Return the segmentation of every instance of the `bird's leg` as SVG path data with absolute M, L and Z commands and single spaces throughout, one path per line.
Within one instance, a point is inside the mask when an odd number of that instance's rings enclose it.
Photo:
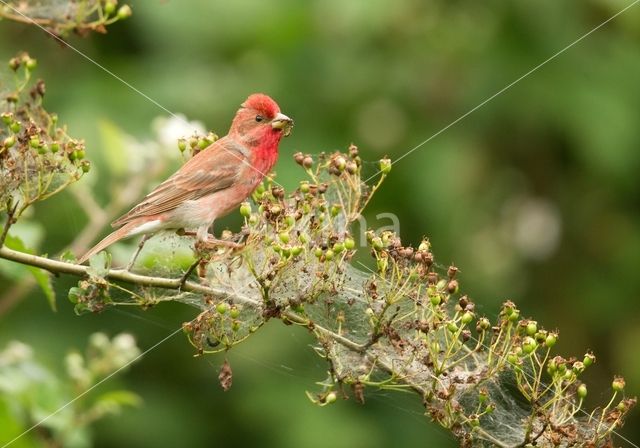
M 233 241 L 223 240 L 217 239 L 211 235 L 206 240 L 201 242 L 205 248 L 210 248 L 210 249 L 221 246 L 226 247 L 237 249 L 243 247 L 243 244 Z
M 135 252 L 125 269 L 126 271 L 130 271 L 133 267 L 146 241 L 152 236 L 148 234 L 145 234 L 142 238 Z
M 243 245 L 233 241 L 225 240 L 221 240 L 216 238 L 208 232 L 208 227 L 203 226 L 198 228 L 197 232 L 195 234 L 197 240 L 196 244 L 197 244 L 204 248 L 209 249 L 213 249 L 221 246 L 236 249 L 243 247 Z M 188 234 L 186 231 L 184 234 Z

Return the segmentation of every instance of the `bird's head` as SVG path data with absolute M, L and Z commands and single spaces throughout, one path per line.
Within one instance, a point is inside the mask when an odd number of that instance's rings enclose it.
M 232 123 L 229 134 L 238 136 L 252 145 L 257 145 L 266 141 L 264 140 L 277 143 L 281 137 L 290 135 L 294 123 L 292 119 L 281 113 L 278 104 L 271 98 L 265 94 L 257 93 L 249 96 L 237 112 Z

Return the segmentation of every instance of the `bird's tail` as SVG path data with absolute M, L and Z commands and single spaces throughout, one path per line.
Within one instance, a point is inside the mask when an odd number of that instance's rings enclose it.
M 107 236 L 98 243 L 93 247 L 78 260 L 78 265 L 83 263 L 94 255 L 101 251 L 112 244 L 128 236 L 130 236 L 130 232 L 139 224 L 135 222 L 129 222 L 120 228 L 116 230 Z

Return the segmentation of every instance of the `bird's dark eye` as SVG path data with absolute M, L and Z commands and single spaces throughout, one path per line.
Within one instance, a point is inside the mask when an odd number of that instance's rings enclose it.
M 256 115 L 255 120 L 256 122 L 260 122 L 264 120 L 264 117 L 261 115 Z

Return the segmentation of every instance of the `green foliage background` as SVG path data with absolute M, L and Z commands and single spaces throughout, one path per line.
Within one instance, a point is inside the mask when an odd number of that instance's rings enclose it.
M 462 288 L 479 303 L 479 312 L 495 317 L 500 302 L 511 297 L 526 316 L 532 316 L 549 329 L 560 328 L 559 350 L 564 354 L 580 354 L 591 347 L 599 361 L 584 379 L 590 383 L 590 400 L 603 402 L 613 373 L 625 374 L 630 395 L 640 390 L 640 351 L 635 343 L 640 335 L 640 183 L 637 178 L 640 165 L 640 6 L 636 6 L 398 163 L 368 212 L 368 225 L 376 226 L 376 213 L 390 212 L 399 215 L 403 240 L 415 243 L 428 234 L 440 263 L 454 261 L 461 269 Z M 380 0 L 168 1 L 132 1 L 133 18 L 110 27 L 108 36 L 72 37 L 70 43 L 173 112 L 183 113 L 223 135 L 237 106 L 251 92 L 262 91 L 274 96 L 296 123 L 294 135 L 282 142 L 278 181 L 292 187 L 300 175 L 289 155 L 298 150 L 313 153 L 359 144 L 364 159 L 397 158 L 631 2 L 619 0 L 461 1 Z M 427 423 L 414 397 L 370 392 L 365 407 L 350 401 L 319 409 L 310 404 L 303 393 L 324 377 L 325 366 L 312 352 L 305 331 L 275 322 L 228 356 L 234 371 L 234 388 L 223 394 L 215 379 L 223 357 L 193 358 L 187 340 L 177 335 L 115 380 L 140 394 L 145 405 L 103 421 L 95 427 L 95 446 L 248 446 L 311 447 L 456 446 L 447 432 Z M 38 74 L 47 80 L 46 108 L 57 111 L 74 136 L 84 136 L 95 169 L 91 172 L 101 204 L 109 201 L 107 154 L 111 149 L 100 136 L 99 123 L 108 121 L 141 139 L 149 137 L 152 118 L 167 113 L 72 51 L 63 47 L 35 28 L 3 21 L 0 25 L 0 56 L 3 61 L 23 49 L 39 60 Z M 0 317 L 0 347 L 13 338 L 32 344 L 50 366 L 59 366 L 68 347 L 81 348 L 92 331 L 132 331 L 144 351 L 191 317 L 193 310 L 169 304 L 142 314 L 119 311 L 76 317 L 64 297 L 73 280 L 57 279 L 58 313 L 53 313 L 39 290 Z M 70 194 L 65 193 L 37 206 L 33 220 L 45 224 L 40 252 L 54 253 L 70 242 L 86 222 Z M 548 236 L 553 226 L 535 226 L 540 212 L 562 226 L 557 241 Z M 640 442 L 640 419 L 634 412 L 623 434 Z M 238 228 L 240 219 L 233 215 L 216 227 Z M 0 297 L 11 289 L 10 279 L 0 277 Z M 13 446 L 34 446 L 26 437 Z M 537 250 L 544 241 L 550 241 L 548 251 Z

